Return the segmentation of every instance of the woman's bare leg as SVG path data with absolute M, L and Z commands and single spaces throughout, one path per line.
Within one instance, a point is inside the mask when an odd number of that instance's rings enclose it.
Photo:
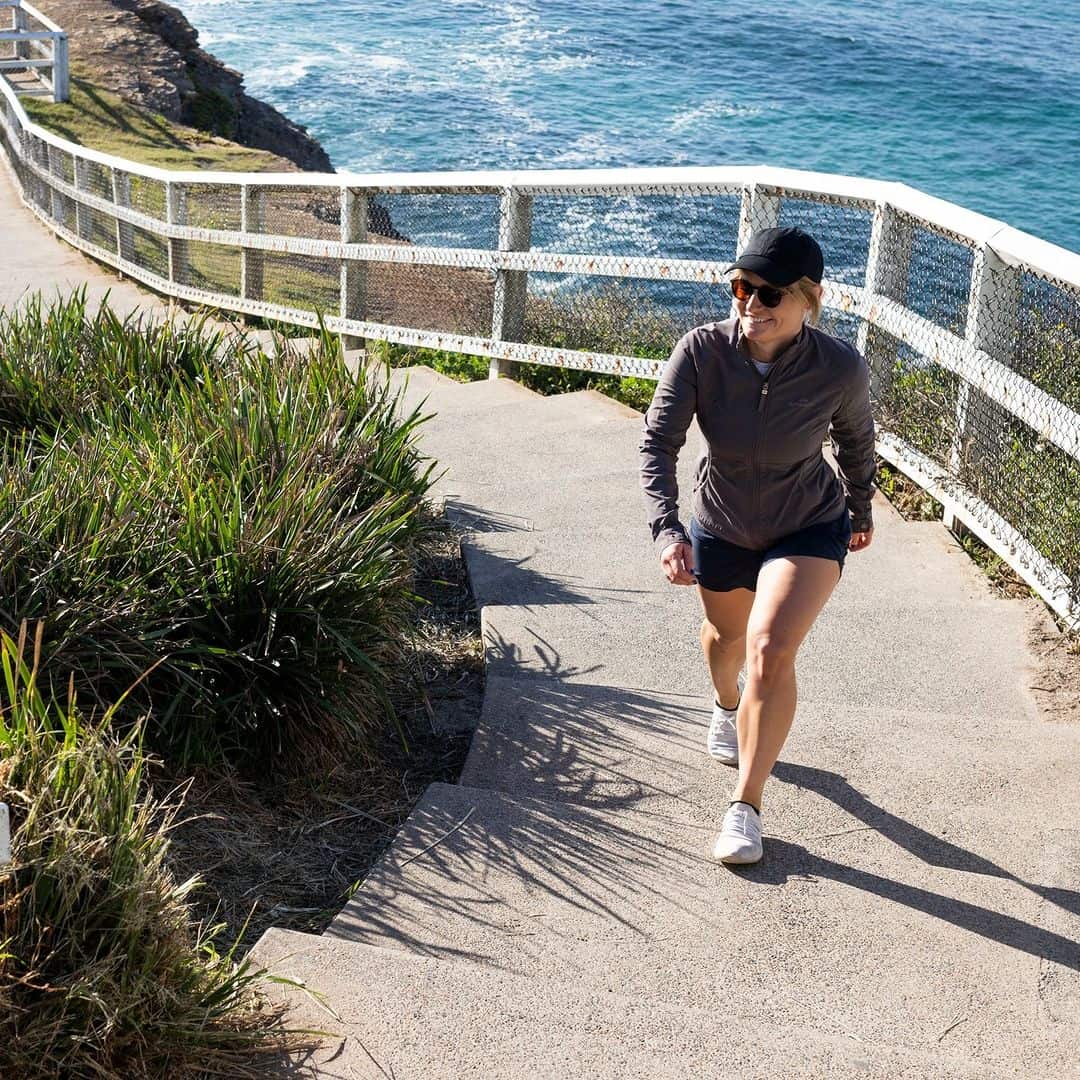
M 764 785 L 781 751 L 793 721 L 796 704 L 795 657 L 800 646 L 839 580 L 840 570 L 836 561 L 815 557 L 795 556 L 771 560 L 762 567 L 746 631 L 747 680 L 737 718 L 739 753 L 739 779 L 733 798 L 760 808 Z
M 734 709 L 740 700 L 737 679 L 746 655 L 746 628 L 755 597 L 754 591 L 742 588 L 723 592 L 707 590 L 699 586 L 698 590 L 705 614 L 701 628 L 701 643 L 717 700 L 723 708 Z

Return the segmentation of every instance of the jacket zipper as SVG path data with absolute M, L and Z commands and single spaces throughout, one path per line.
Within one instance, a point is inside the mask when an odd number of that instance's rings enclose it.
M 757 529 L 760 518 L 760 489 L 761 485 L 760 470 L 760 446 L 762 429 L 764 425 L 763 417 L 769 390 L 769 377 L 766 376 L 760 390 L 757 409 L 755 438 L 754 442 L 752 466 L 754 479 L 753 527 Z

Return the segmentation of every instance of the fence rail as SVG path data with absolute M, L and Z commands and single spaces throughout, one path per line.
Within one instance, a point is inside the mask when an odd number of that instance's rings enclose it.
M 34 85 L 44 87 L 51 95 L 54 102 L 67 102 L 69 95 L 69 59 L 67 34 L 61 28 L 31 5 L 20 0 L 1 0 L 0 10 L 9 9 L 11 13 L 11 30 L 0 31 L 0 43 L 8 43 L 11 51 L 6 55 L 0 54 L 0 73 L 22 71 L 32 75 Z
M 943 504 L 947 522 L 962 523 L 995 550 L 1073 627 L 1080 618 L 1080 256 L 978 214 L 895 183 L 763 167 L 403 174 L 264 174 L 166 171 L 78 147 L 30 122 L 10 86 L 0 77 L 0 139 L 26 205 L 67 242 L 167 296 L 300 326 L 325 325 L 349 339 L 371 339 L 487 357 L 494 375 L 522 362 L 656 379 L 675 338 L 698 322 L 728 315 L 722 270 L 752 230 L 777 224 L 803 224 L 822 239 L 831 271 L 825 282 L 825 327 L 857 344 L 870 363 L 883 457 L 920 482 Z

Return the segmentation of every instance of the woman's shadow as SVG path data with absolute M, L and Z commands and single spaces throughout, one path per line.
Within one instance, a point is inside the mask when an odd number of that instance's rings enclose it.
M 769 858 L 740 872 L 748 878 L 767 884 L 781 884 L 794 875 L 829 878 L 921 911 L 974 933 L 1075 970 L 1080 970 L 1080 942 L 1017 918 L 835 862 L 792 842 L 769 838 Z M 921 860 L 932 865 L 1014 881 L 1073 915 L 1080 914 L 1080 891 L 1026 882 L 994 863 L 911 824 L 870 801 L 839 774 L 794 763 L 778 762 L 772 772 L 776 779 L 815 791 Z

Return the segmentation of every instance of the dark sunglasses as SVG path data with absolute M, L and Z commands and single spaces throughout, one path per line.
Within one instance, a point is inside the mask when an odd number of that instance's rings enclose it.
M 787 290 L 768 285 L 755 285 L 742 278 L 735 278 L 729 281 L 733 297 L 742 302 L 748 302 L 752 297 L 756 293 L 763 306 L 770 309 L 778 306 L 787 294 Z

